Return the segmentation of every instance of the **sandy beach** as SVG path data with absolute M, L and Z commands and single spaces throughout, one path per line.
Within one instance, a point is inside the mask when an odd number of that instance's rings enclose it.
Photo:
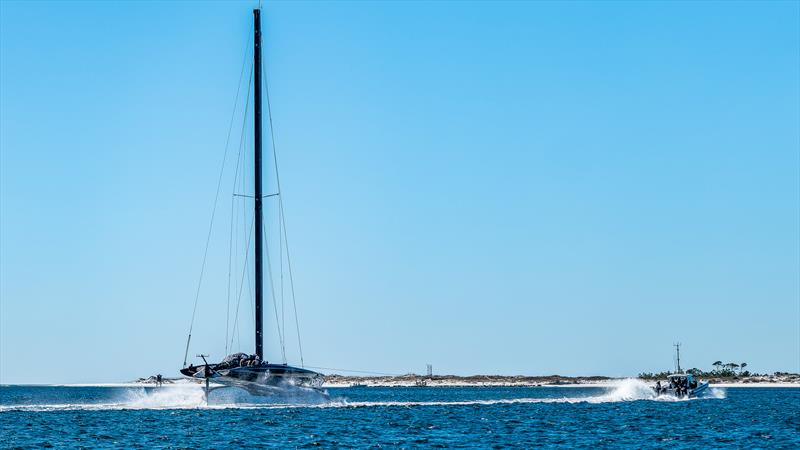
M 636 377 L 616 378 L 599 376 L 579 377 L 569 377 L 556 375 L 548 376 L 512 376 L 490 375 L 459 376 L 451 375 L 435 375 L 430 377 L 411 374 L 399 376 L 348 376 L 332 374 L 325 376 L 323 387 L 337 388 L 358 386 L 369 387 L 482 387 L 604 387 L 612 387 L 627 379 Z M 708 379 L 713 387 L 769 387 L 800 388 L 800 374 L 788 374 L 775 377 L 758 376 L 735 379 Z

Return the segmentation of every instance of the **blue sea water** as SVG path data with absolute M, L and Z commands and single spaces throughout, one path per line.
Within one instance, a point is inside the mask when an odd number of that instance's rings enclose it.
M 489 448 L 516 447 L 751 448 L 800 448 L 800 388 L 738 388 L 714 389 L 708 398 L 677 401 L 666 397 L 655 397 L 641 381 L 629 380 L 614 388 L 538 387 L 524 388 L 458 387 L 332 388 L 325 394 L 306 391 L 284 396 L 254 397 L 233 388 L 212 392 L 208 407 L 203 401 L 200 389 L 193 385 L 168 386 L 160 389 L 126 386 L 0 386 L 0 448 L 183 448 L 294 447 L 472 447 Z

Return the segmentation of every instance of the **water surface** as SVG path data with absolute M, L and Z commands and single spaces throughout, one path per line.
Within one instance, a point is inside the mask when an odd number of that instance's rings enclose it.
M 800 388 L 737 388 L 715 389 L 708 398 L 678 401 L 665 397 L 655 397 L 642 382 L 630 380 L 611 388 L 536 387 L 532 388 L 440 387 L 410 388 L 348 388 L 328 389 L 326 394 L 302 392 L 268 398 L 253 397 L 232 388 L 212 393 L 208 407 L 204 404 L 202 391 L 195 385 L 170 386 L 160 389 L 114 386 L 0 386 L 0 445 L 4 448 L 80 448 L 214 448 L 249 445 L 291 447 L 329 446 L 468 447 L 544 446 L 669 448 L 750 447 L 800 448 Z

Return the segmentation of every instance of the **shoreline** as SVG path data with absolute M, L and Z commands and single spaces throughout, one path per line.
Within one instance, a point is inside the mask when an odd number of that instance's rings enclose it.
M 428 384 L 422 387 L 460 388 L 477 387 L 517 387 L 534 388 L 538 387 L 553 388 L 612 388 L 618 386 L 618 383 L 626 379 L 619 379 L 614 382 L 604 383 L 587 383 L 565 384 L 540 384 L 536 385 L 520 384 L 470 384 L 464 383 L 432 384 Z M 763 383 L 724 383 L 718 384 L 712 383 L 709 387 L 718 388 L 800 388 L 800 383 L 771 383 L 767 382 Z M 369 384 L 362 386 L 354 386 L 349 384 L 327 383 L 322 384 L 322 388 L 332 388 L 336 389 L 349 388 L 379 388 L 412 387 L 421 387 L 411 384 Z
M 631 380 L 638 380 L 649 385 L 655 384 L 656 379 L 644 379 L 636 377 L 609 377 L 601 376 L 571 377 L 555 375 L 547 376 L 522 376 L 478 375 L 468 376 L 446 375 L 423 376 L 412 374 L 397 376 L 348 376 L 336 374 L 326 375 L 321 388 L 413 387 L 553 387 L 576 388 L 616 387 L 621 383 Z M 754 376 L 735 379 L 701 378 L 710 382 L 710 387 L 727 388 L 800 388 L 800 374 L 783 374 L 779 376 Z M 158 386 L 152 378 L 141 378 L 132 381 L 122 382 L 80 383 L 0 384 L 0 387 L 17 386 L 66 387 L 147 387 Z M 185 378 L 163 378 L 163 387 L 176 387 L 197 384 L 192 380 Z
M 457 388 L 508 387 L 534 388 L 538 387 L 549 388 L 612 388 L 627 380 L 639 380 L 648 385 L 654 382 L 635 378 L 619 378 L 609 380 L 605 382 L 586 382 L 566 384 L 550 383 L 529 384 L 525 383 L 504 383 L 494 382 L 484 383 L 450 382 L 428 383 L 420 387 L 414 383 L 351 383 L 325 382 L 320 386 L 324 389 L 367 388 L 396 388 L 419 387 Z M 187 380 L 186 382 L 170 383 L 164 383 L 160 386 L 154 383 L 146 382 L 103 383 L 45 384 L 0 384 L 0 388 L 11 387 L 67 387 L 71 388 L 84 387 L 133 388 L 140 387 L 179 388 L 183 386 L 201 385 Z M 751 382 L 745 383 L 741 382 L 735 383 L 725 382 L 727 383 L 711 383 L 709 387 L 718 388 L 800 388 L 800 382 Z
M 412 374 L 400 376 L 347 376 L 335 374 L 325 376 L 324 388 L 377 387 L 572 387 L 576 388 L 595 387 L 613 387 L 624 381 L 634 379 L 639 380 L 647 384 L 654 384 L 656 380 L 644 379 L 633 377 L 613 377 L 595 376 L 587 377 L 543 376 L 507 376 L 491 375 L 461 376 L 449 375 L 421 376 Z M 723 388 L 732 387 L 775 387 L 800 388 L 800 375 L 793 374 L 776 377 L 748 377 L 736 379 L 727 379 L 709 378 L 710 386 Z
M 430 383 L 423 386 L 418 386 L 413 383 L 362 383 L 355 387 L 352 383 L 323 382 L 322 389 L 366 388 L 395 388 L 418 387 L 458 388 L 505 387 L 515 387 L 534 388 L 538 387 L 551 388 L 612 388 L 627 380 L 639 380 L 649 385 L 653 382 L 636 378 L 620 378 L 609 380 L 605 382 L 590 382 L 566 384 L 548 383 L 535 384 L 515 383 L 476 383 L 454 382 Z M 67 387 L 71 388 L 86 387 L 131 388 L 142 387 L 177 388 L 200 384 L 187 380 L 186 382 L 170 383 L 165 383 L 160 386 L 154 383 L 146 382 L 102 383 L 48 384 L 0 384 L 0 388 L 11 387 Z M 752 382 L 748 383 L 711 383 L 709 387 L 718 388 L 800 388 L 800 382 Z

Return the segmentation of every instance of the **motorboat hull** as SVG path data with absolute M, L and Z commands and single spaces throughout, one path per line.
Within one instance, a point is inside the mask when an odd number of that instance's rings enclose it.
M 693 389 L 689 392 L 689 396 L 690 398 L 695 397 L 699 397 L 703 395 L 708 388 L 709 386 L 709 382 L 705 381 L 707 382 L 703 382 L 699 383 L 697 387 Z
M 654 389 L 657 395 L 668 395 L 680 398 L 688 397 L 689 398 L 694 398 L 701 397 L 707 390 L 709 386 L 709 382 L 704 382 L 698 383 L 697 387 L 687 390 L 679 389 L 672 387 L 666 387 L 659 390 L 655 388 Z

